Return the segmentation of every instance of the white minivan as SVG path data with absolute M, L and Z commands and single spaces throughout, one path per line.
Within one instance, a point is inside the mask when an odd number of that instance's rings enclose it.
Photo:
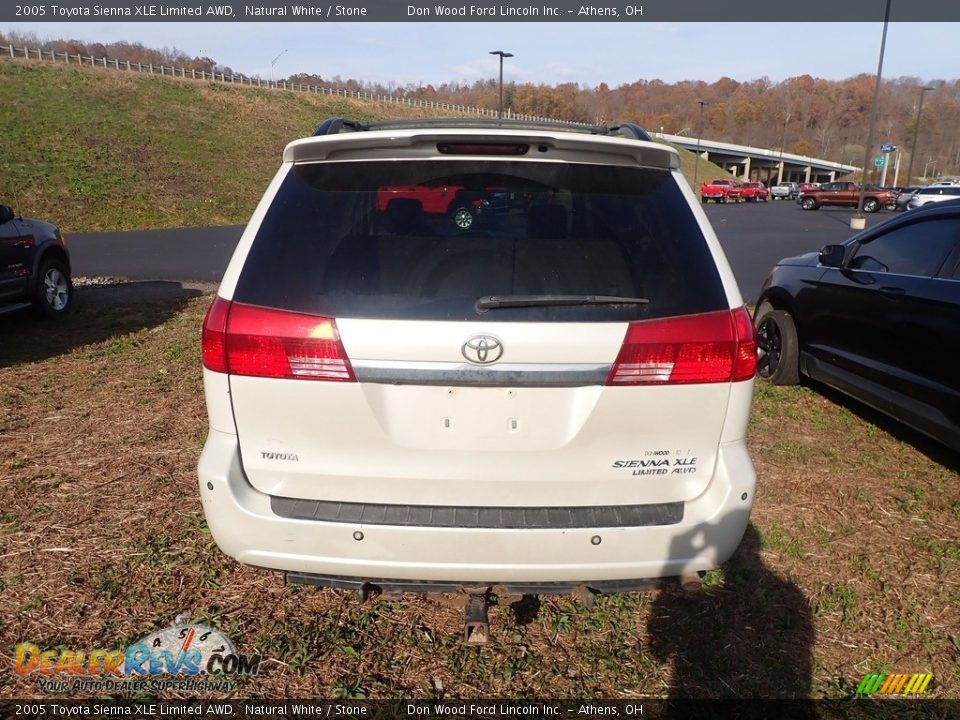
M 735 551 L 746 528 L 755 490 L 755 472 L 745 441 L 757 357 L 753 326 L 721 247 L 679 168 L 678 153 L 631 125 L 603 128 L 510 122 L 452 121 L 366 125 L 333 119 L 321 125 L 316 136 L 292 142 L 237 247 L 203 325 L 203 373 L 210 428 L 199 466 L 199 486 L 209 528 L 221 550 L 245 564 L 284 571 L 289 581 L 346 588 L 406 591 L 614 592 L 648 587 L 655 578 L 692 575 L 716 567 Z

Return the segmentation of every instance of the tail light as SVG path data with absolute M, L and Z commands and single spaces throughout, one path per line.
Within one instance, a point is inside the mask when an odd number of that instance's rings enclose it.
M 636 322 L 630 324 L 620 352 L 607 380 L 607 385 L 629 385 L 715 383 L 747 380 L 753 377 L 756 369 L 756 345 L 754 328 L 749 313 L 742 307 L 735 310 Z
M 203 365 L 210 370 L 244 376 L 331 381 L 354 381 L 355 377 L 339 337 L 334 319 L 326 317 L 257 307 L 227 301 L 217 297 L 211 306 L 204 322 L 202 341 Z
M 202 350 L 202 362 L 204 367 L 210 370 L 223 373 L 227 373 L 226 338 L 226 331 L 230 302 L 216 296 L 208 310 L 203 323 L 201 346 Z

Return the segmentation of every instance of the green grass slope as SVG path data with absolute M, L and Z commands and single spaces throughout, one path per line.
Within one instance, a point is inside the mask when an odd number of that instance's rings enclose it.
M 281 151 L 288 141 L 308 135 L 320 120 L 333 115 L 365 120 L 435 116 L 437 111 L 399 105 L 157 77 L 111 70 L 59 66 L 49 63 L 0 60 L 0 135 L 4 150 L 0 164 L 0 201 L 27 215 L 50 219 L 69 231 L 117 230 L 245 223 L 279 163 Z M 682 151 L 685 171 L 692 175 L 692 154 Z M 705 170 L 701 164 L 700 177 L 722 173 L 721 169 Z

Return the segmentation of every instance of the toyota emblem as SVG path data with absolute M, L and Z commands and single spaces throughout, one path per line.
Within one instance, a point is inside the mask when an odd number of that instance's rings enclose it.
M 500 341 L 492 336 L 482 335 L 471 337 L 462 347 L 462 353 L 465 358 L 472 363 L 479 364 L 489 364 L 498 361 L 503 353 L 503 347 Z

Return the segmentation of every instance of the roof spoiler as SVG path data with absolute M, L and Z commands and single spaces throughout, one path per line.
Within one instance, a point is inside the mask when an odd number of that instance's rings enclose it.
M 541 121 L 461 118 L 389 121 L 373 123 L 365 123 L 338 117 L 331 117 L 320 123 L 313 132 L 313 136 L 335 135 L 344 132 L 358 132 L 376 130 L 437 128 L 480 129 L 562 130 L 600 135 L 616 135 L 637 140 L 650 141 L 650 136 L 642 127 L 634 123 L 623 123 L 609 126 L 557 121 Z

